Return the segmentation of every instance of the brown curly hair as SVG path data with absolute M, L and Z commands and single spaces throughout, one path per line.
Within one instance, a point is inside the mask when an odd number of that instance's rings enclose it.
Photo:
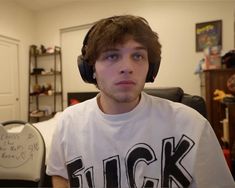
M 148 23 L 144 18 L 136 16 L 130 15 L 122 15 L 120 16 L 115 16 L 99 20 L 88 32 L 84 40 L 82 49 L 82 53 L 83 57 L 89 64 L 93 66 L 98 58 L 102 52 L 110 48 L 115 46 L 115 45 L 124 43 L 126 39 L 130 37 L 134 40 L 142 45 L 147 48 L 148 54 L 149 63 L 157 63 L 159 68 L 161 57 L 161 45 L 159 42 L 158 34 L 151 29 Z

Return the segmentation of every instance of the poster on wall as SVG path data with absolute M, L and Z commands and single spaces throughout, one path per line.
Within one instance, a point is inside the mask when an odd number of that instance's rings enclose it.
M 204 51 L 204 49 L 209 48 L 216 46 L 222 47 L 222 20 L 217 20 L 215 21 L 205 22 L 196 24 L 196 51 L 199 52 Z

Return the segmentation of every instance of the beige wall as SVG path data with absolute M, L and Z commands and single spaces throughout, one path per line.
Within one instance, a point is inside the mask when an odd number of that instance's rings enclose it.
M 35 17 L 33 12 L 26 9 L 10 1 L 0 1 L 0 35 L 4 37 L 8 37 L 14 39 L 19 42 L 19 53 L 18 57 L 19 61 L 18 60 L 19 66 L 19 80 L 20 86 L 19 84 L 20 94 L 20 116 L 22 120 L 27 120 L 28 89 L 28 49 L 29 45 L 35 41 Z M 7 79 L 6 82 L 7 85 Z M 0 62 L 3 63 L 5 62 Z
M 194 94 L 200 94 L 200 89 L 199 78 L 193 74 L 195 68 L 198 62 L 202 57 L 202 53 L 195 53 L 195 23 L 208 21 L 222 19 L 223 23 L 223 51 L 226 52 L 234 47 L 234 17 L 235 3 L 231 1 L 215 1 L 209 2 L 195 1 L 187 2 L 185 1 L 179 2 L 159 1 L 145 0 L 131 0 L 127 1 L 121 1 L 109 2 L 101 1 L 97 2 L 95 1 L 79 2 L 37 12 L 32 12 L 13 3 L 0 1 L 0 35 L 2 35 L 20 40 L 19 68 L 20 70 L 20 88 L 21 110 L 21 117 L 26 120 L 27 114 L 28 66 L 28 48 L 30 44 L 43 44 L 46 46 L 60 45 L 60 29 L 91 23 L 101 18 L 117 14 L 133 14 L 145 17 L 149 22 L 153 29 L 159 33 L 160 39 L 163 46 L 162 61 L 159 74 L 154 84 L 148 85 L 148 87 L 165 86 L 181 86 L 186 92 Z M 72 79 L 77 79 L 77 75 L 71 75 Z M 74 82 L 67 82 L 63 84 L 69 84 Z

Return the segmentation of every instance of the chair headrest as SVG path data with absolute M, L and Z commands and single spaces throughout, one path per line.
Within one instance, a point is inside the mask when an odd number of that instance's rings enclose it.
M 164 87 L 160 88 L 147 88 L 143 90 L 148 94 L 159 97 L 163 98 L 176 102 L 181 102 L 184 92 L 182 88 L 178 87 Z

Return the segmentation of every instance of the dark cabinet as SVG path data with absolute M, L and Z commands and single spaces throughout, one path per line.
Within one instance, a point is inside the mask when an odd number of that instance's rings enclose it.
M 235 69 L 215 69 L 211 70 L 207 70 L 203 71 L 200 75 L 201 81 L 201 94 L 204 98 L 206 102 L 208 117 L 208 119 L 212 126 L 220 142 L 223 135 L 223 128 L 221 124 L 221 119 L 222 121 L 225 117 L 225 110 L 226 106 L 222 104 L 218 101 L 213 100 L 214 95 L 214 91 L 217 89 L 222 90 L 226 93 L 229 93 L 227 86 L 227 81 L 230 76 L 234 74 L 235 74 Z
M 226 104 L 226 105 L 228 109 L 228 115 L 229 131 L 230 147 L 231 151 L 233 147 L 235 147 L 234 143 L 235 145 L 235 103 L 230 103 Z

